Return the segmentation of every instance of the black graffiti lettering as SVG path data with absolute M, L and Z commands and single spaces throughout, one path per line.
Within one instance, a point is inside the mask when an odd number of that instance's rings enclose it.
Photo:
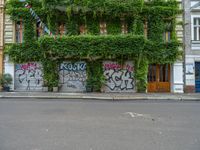
M 133 90 L 134 88 L 134 80 L 131 72 L 125 69 L 117 70 L 109 69 L 111 70 L 105 70 L 104 73 L 106 80 L 106 86 L 112 91 L 119 89 L 122 91 L 127 90 Z
M 64 63 L 62 64 L 61 64 L 60 68 L 60 72 L 61 70 L 74 71 L 85 71 L 86 69 L 86 64 L 84 63 L 73 63 L 75 64 L 69 63 Z
M 76 85 L 70 84 L 68 85 L 67 86 L 67 87 L 75 89 L 78 87 L 74 86 Z
M 86 81 L 86 72 L 81 72 L 67 71 L 62 71 L 61 70 L 60 75 L 61 81 L 60 79 L 61 84 L 64 84 L 68 81 L 78 81 L 82 82 Z

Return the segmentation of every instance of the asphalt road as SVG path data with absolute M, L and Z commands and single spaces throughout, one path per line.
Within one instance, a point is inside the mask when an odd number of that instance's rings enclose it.
M 0 99 L 0 150 L 200 150 L 200 102 L 153 101 L 122 101 L 118 102 L 108 101 L 76 100 L 56 100 L 24 99 L 20 100 L 16 99 Z

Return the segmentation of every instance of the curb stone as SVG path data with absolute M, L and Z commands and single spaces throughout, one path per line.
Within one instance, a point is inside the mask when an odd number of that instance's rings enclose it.
M 36 92 L 33 93 L 19 92 L 2 93 L 4 92 L 0 93 L 0 98 L 28 98 L 47 99 L 81 99 L 100 100 L 114 100 L 118 101 L 129 100 L 167 100 L 186 101 L 200 101 L 200 94 L 157 94 L 134 94 L 136 95 L 121 94 L 119 95 L 118 93 L 108 94 L 102 94 L 96 93 L 92 94 L 80 93 L 53 93 L 55 94 L 50 93 L 46 93 Z

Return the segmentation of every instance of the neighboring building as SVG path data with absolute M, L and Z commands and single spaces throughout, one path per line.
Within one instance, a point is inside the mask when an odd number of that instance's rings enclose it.
M 184 26 L 185 34 L 185 41 L 184 39 L 185 47 L 185 92 L 190 93 L 196 92 L 200 92 L 200 1 L 198 0 L 184 0 L 184 22 L 185 28 Z
M 148 81 L 147 92 L 162 92 L 183 93 L 184 89 L 183 74 L 183 61 L 181 57 L 179 61 L 178 59 L 174 64 L 150 64 L 148 71 Z M 18 91 L 42 91 L 44 82 L 43 79 L 42 67 L 40 63 L 35 62 L 31 62 L 23 64 L 15 64 L 11 62 L 7 55 L 4 61 L 5 69 L 5 73 L 11 73 L 14 79 L 12 89 Z M 133 76 L 134 72 L 134 66 L 132 62 L 128 61 L 125 62 L 124 66 L 122 66 L 115 61 L 108 60 L 104 60 L 102 65 L 104 70 L 104 74 L 107 81 L 106 85 L 104 89 L 107 92 L 136 92 L 135 81 Z M 61 91 L 66 92 L 81 92 L 85 91 L 86 82 L 87 76 L 86 69 L 87 65 L 86 62 L 82 61 L 74 63 L 67 60 L 60 65 L 59 73 L 60 79 Z M 7 14 L 5 17 L 5 23 L 4 40 L 6 44 L 13 43 L 23 43 L 23 34 L 24 28 L 23 21 L 21 20 L 13 22 Z M 104 21 L 99 21 L 99 34 L 103 35 L 108 33 L 107 28 L 108 24 Z M 183 30 L 182 25 L 177 25 L 176 28 L 177 39 L 182 43 L 183 41 Z M 128 33 L 128 26 L 126 22 L 121 17 L 121 33 L 124 34 Z M 58 26 L 58 32 L 62 35 L 66 33 L 65 24 L 61 23 Z M 86 26 L 81 24 L 79 27 L 79 34 L 85 34 L 88 32 Z M 171 32 L 165 32 L 163 37 L 166 42 L 170 41 L 171 36 Z M 42 29 L 36 24 L 36 31 L 38 38 L 45 31 Z M 148 24 L 146 21 L 144 24 L 144 35 L 147 36 L 148 34 Z M 183 21 L 183 17 L 182 14 L 177 17 L 177 22 Z M 180 9 L 183 8 L 181 0 L 177 0 L 180 5 Z M 180 51 L 184 51 L 182 47 L 180 47 Z
M 4 31 L 4 0 L 0 0 L 0 74 L 4 73 L 3 72 L 3 56 L 4 42 L 4 37 L 3 39 Z

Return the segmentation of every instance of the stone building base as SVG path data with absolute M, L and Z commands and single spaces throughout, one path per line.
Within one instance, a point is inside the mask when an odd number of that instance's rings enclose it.
M 185 93 L 195 93 L 195 86 L 191 85 L 189 85 L 185 87 Z

